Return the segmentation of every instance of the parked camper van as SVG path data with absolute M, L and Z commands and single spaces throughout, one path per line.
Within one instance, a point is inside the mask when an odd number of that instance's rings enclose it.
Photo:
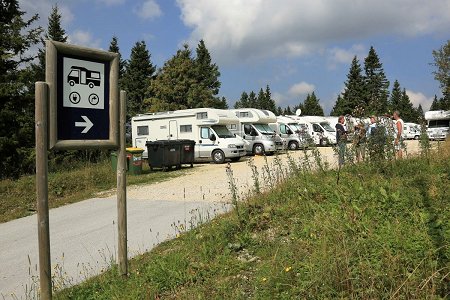
M 297 122 L 293 119 L 289 117 L 281 116 L 276 116 L 276 123 L 270 123 L 269 125 L 281 138 L 283 142 L 287 147 L 287 149 L 292 150 L 296 150 L 302 147 L 306 146 L 305 143 L 304 134 L 302 133 L 302 129 Z
M 233 134 L 227 129 L 227 125 L 240 123 L 233 112 L 225 110 L 206 108 L 200 108 L 198 109 L 190 109 L 138 115 L 132 118 L 132 143 L 134 147 L 139 147 L 145 149 L 143 155 L 144 159 L 148 157 L 146 146 L 146 141 L 188 139 L 196 141 L 195 148 L 195 161 L 211 160 L 216 163 L 222 163 L 227 159 L 234 161 L 238 161 L 241 157 L 245 155 L 244 142 Z
M 413 139 L 418 140 L 420 136 L 421 132 L 420 131 L 420 127 L 418 124 L 414 123 L 404 123 L 403 131 L 402 135 L 404 140 L 405 139 Z
M 245 143 L 245 148 L 247 153 L 260 155 L 265 153 L 268 154 L 272 154 L 277 150 L 277 144 L 281 149 L 283 145 L 281 139 L 277 139 L 275 132 L 267 125 L 270 123 L 276 122 L 276 116 L 271 111 L 251 108 L 243 108 L 230 110 L 235 114 L 239 121 L 239 124 L 229 124 L 228 127 L 230 131 L 243 138 Z
M 428 134 L 430 140 L 442 140 L 446 138 L 449 134 L 450 120 L 450 111 L 438 110 L 440 111 L 431 111 L 425 112 L 425 118 L 428 123 L 427 135 Z
M 317 116 L 289 116 L 294 119 L 299 123 L 302 128 L 307 128 L 308 134 L 315 144 L 322 146 L 333 145 L 337 143 L 336 138 L 336 134 L 335 129 L 331 127 L 329 122 L 323 117 Z

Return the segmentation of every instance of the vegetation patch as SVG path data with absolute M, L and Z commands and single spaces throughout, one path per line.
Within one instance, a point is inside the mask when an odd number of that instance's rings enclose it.
M 298 166 L 294 175 L 272 191 L 265 193 L 255 193 L 254 197 L 237 203 L 239 214 L 234 210 L 188 232 L 181 228 L 179 237 L 160 245 L 150 252 L 130 260 L 129 277 L 120 277 L 116 267 L 86 282 L 56 294 L 57 299 L 291 299 L 446 299 L 450 292 L 450 210 L 448 205 L 450 180 L 450 144 L 448 143 L 429 159 L 420 157 L 401 161 L 385 161 L 348 166 L 340 170 L 340 178 L 337 184 L 337 171 L 331 170 L 311 173 Z

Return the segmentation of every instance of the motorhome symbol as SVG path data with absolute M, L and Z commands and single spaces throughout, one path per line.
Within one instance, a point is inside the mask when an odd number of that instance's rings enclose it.
M 72 86 L 76 84 L 88 85 L 91 89 L 95 86 L 100 86 L 101 79 L 100 72 L 96 71 L 88 70 L 87 68 L 75 66 L 72 66 L 70 71 L 67 77 L 67 81 L 71 87 Z

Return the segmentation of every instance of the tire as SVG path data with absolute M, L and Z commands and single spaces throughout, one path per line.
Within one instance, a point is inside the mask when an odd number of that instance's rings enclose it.
M 75 84 L 74 80 L 70 80 L 69 83 L 70 86 L 74 86 Z
M 91 82 L 87 85 L 91 88 L 95 87 L 93 86 L 95 85 Z
M 417 135 L 415 135 L 414 138 L 414 140 L 419 140 L 419 136 Z
M 297 142 L 293 141 L 291 141 L 290 143 L 289 141 L 288 148 L 290 150 L 298 150 L 299 148 L 299 144 Z
M 238 162 L 239 161 L 241 157 L 232 157 L 234 158 L 230 158 L 232 162 Z
M 255 144 L 253 148 L 253 154 L 258 155 L 263 155 L 265 152 L 264 146 L 261 144 Z
M 212 158 L 213 162 L 217 164 L 221 164 L 224 163 L 225 159 L 225 156 L 223 151 L 219 150 L 214 150 L 212 153 Z

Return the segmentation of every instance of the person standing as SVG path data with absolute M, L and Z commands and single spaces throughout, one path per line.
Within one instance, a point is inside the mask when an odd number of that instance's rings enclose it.
M 403 155 L 402 150 L 402 145 L 403 141 L 402 134 L 403 134 L 404 122 L 400 117 L 400 113 L 396 110 L 393 114 L 393 117 L 396 122 L 394 130 L 395 131 L 394 144 L 395 149 L 397 158 L 401 159 Z
M 335 127 L 336 129 L 336 138 L 338 146 L 338 152 L 339 158 L 338 162 L 340 168 L 343 164 L 344 166 L 345 158 L 346 147 L 347 137 L 347 131 L 346 131 L 344 126 L 345 120 L 344 116 L 340 115 L 338 119 L 338 122 Z
M 355 149 L 356 158 L 357 162 L 363 161 L 365 158 L 365 154 L 366 130 L 364 124 L 361 122 L 355 126 L 354 139 L 353 141 Z

